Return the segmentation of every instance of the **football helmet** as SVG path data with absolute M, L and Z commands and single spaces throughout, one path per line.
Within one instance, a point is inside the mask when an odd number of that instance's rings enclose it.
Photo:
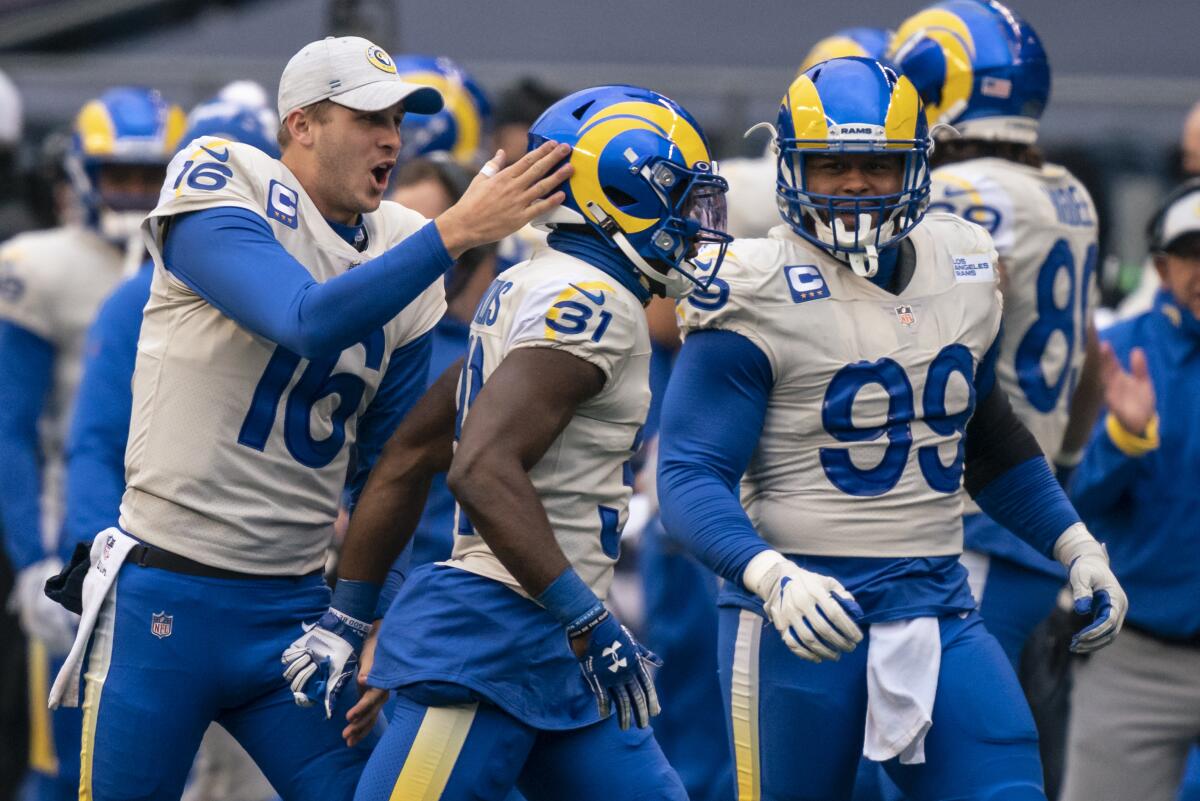
M 280 152 L 276 139 L 279 122 L 276 112 L 267 105 L 246 105 L 239 102 L 223 99 L 219 93 L 215 98 L 197 105 L 189 114 L 187 131 L 181 141 L 183 145 L 203 136 L 215 136 L 253 146 L 274 158 L 279 158 Z
M 802 73 L 819 63 L 835 58 L 855 56 L 883 60 L 892 43 L 893 32 L 884 28 L 857 27 L 840 30 L 831 35 L 820 40 L 811 48 L 800 66 L 798 73 Z
M 567 195 L 564 203 L 533 224 L 548 231 L 562 225 L 588 225 L 603 240 L 620 251 L 647 278 L 651 291 L 671 297 L 684 297 L 694 288 L 706 289 L 718 270 L 731 238 L 725 231 L 725 194 L 729 184 L 714 173 L 709 145 L 698 123 L 683 107 L 659 93 L 634 86 L 608 85 L 575 92 L 549 107 L 529 129 L 530 150 L 549 140 L 572 145 L 573 176 L 561 187 Z M 705 254 L 712 264 L 697 265 L 695 250 L 701 243 L 718 246 Z
M 1039 121 L 1050 94 L 1050 70 L 1046 53 L 1035 31 L 1027 22 L 996 0 L 946 0 L 913 15 L 899 27 L 889 56 L 917 88 L 926 104 L 929 123 L 936 127 L 940 122 L 952 126 L 964 137 L 1027 144 L 1036 142 Z
M 482 88 L 473 77 L 449 58 L 420 55 L 405 55 L 395 58 L 395 65 L 400 78 L 407 82 L 431 86 L 439 90 L 444 100 L 444 108 L 433 114 L 406 114 L 402 123 L 400 162 L 435 152 L 448 152 L 461 165 L 478 168 L 481 159 L 481 152 L 491 128 L 491 105 Z
M 886 64 L 868 58 L 848 57 L 822 62 L 795 78 L 780 104 L 774 144 L 777 154 L 777 203 L 786 222 L 800 236 L 847 263 L 859 274 L 869 278 L 876 272 L 878 251 L 898 243 L 923 217 L 929 201 L 930 183 L 928 160 L 932 146 L 920 98 L 913 84 Z M 879 196 L 817 194 L 809 190 L 806 168 L 809 157 L 857 153 L 889 154 L 903 159 L 903 179 L 899 193 Z M 840 216 L 852 213 L 859 222 L 849 231 Z
M 111 89 L 84 105 L 75 119 L 71 145 L 64 165 L 89 223 L 97 226 L 104 237 L 120 242 L 136 234 L 143 216 L 156 205 L 162 175 L 158 176 L 158 185 L 149 179 L 153 170 L 164 170 L 179 145 L 186 126 L 186 119 L 181 107 L 166 102 L 156 90 L 139 87 L 120 87 Z M 101 175 L 110 169 L 113 174 L 126 173 L 126 178 L 118 182 L 119 188 L 105 188 Z M 151 168 L 145 175 L 128 181 L 128 175 L 136 175 L 137 168 Z

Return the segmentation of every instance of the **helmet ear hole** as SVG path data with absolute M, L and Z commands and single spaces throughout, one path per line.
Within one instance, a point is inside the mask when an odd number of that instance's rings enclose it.
M 581 120 L 594 103 L 596 101 L 593 99 L 581 105 L 572 111 L 571 114 L 576 120 Z
M 602 190 L 607 197 L 620 207 L 626 208 L 634 205 L 639 201 L 621 188 L 608 184 L 602 186 Z

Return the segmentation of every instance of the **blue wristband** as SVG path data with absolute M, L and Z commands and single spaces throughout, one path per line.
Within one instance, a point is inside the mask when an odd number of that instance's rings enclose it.
M 379 595 L 381 590 L 381 585 L 365 581 L 340 579 L 336 583 L 332 597 L 331 608 L 336 610 L 351 618 L 369 623 L 373 620 Z
M 604 604 L 583 581 L 573 569 L 568 566 L 535 600 L 545 608 L 569 631 L 580 626 L 581 623 L 604 611 Z

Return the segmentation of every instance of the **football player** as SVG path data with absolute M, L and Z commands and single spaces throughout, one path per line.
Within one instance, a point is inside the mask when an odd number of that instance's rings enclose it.
M 448 485 L 459 502 L 452 559 L 415 568 L 384 617 L 369 682 L 374 687 L 399 693 L 391 723 L 364 773 L 356 798 L 500 799 L 515 785 L 527 799 L 687 798 L 647 727 L 659 708 L 648 668 L 654 660 L 605 606 L 632 487 L 631 459 L 649 406 L 649 332 L 644 306 L 654 295 L 680 296 L 692 288 L 698 268 L 692 259 L 700 242 L 728 243 L 722 227 L 724 181 L 713 174 L 707 141 L 686 110 L 656 92 L 629 86 L 603 86 L 574 93 L 550 107 L 529 131 L 531 148 L 547 141 L 571 143 L 574 169 L 565 204 L 541 222 L 551 230 L 547 246 L 494 280 L 473 316 L 467 356 L 457 380 L 452 370 L 440 378 L 392 438 L 351 522 L 339 580 L 377 585 L 388 562 L 410 532 L 433 470 L 449 464 Z
M 569 150 L 548 145 L 498 173 L 499 154 L 458 204 L 433 221 L 381 199 L 400 146 L 399 125 L 405 113 L 434 112 L 442 105 L 438 91 L 400 81 L 388 53 L 363 38 L 341 37 L 312 42 L 290 60 L 279 82 L 280 161 L 248 145 L 208 136 L 186 146 L 171 162 L 158 204 L 142 228 L 156 266 L 139 336 L 120 523 L 96 536 L 82 590 L 80 632 L 52 690 L 51 703 L 84 701 L 80 795 L 102 799 L 178 797 L 201 736 L 214 719 L 236 737 L 284 799 L 348 798 L 367 756 L 366 748 L 344 749 L 329 692 L 348 679 L 350 671 L 329 674 L 327 664 L 280 679 L 279 655 L 297 635 L 313 639 L 332 629 L 352 631 L 356 620 L 320 619 L 331 601 L 320 572 L 343 487 L 360 487 L 384 440 L 420 391 L 428 364 L 428 332 L 444 308 L 441 277 L 455 255 L 472 246 L 501 237 L 562 200 L 550 192 L 570 171 L 553 169 Z M 78 679 L 87 649 L 83 692 Z
M 960 486 L 993 517 L 1069 567 L 1077 608 L 1096 615 L 1075 640 L 1077 651 L 1106 645 L 1119 629 L 1127 605 L 1102 549 L 1080 522 L 1033 439 L 994 384 L 1001 311 L 994 247 L 986 231 L 947 213 L 927 213 L 929 135 L 915 86 L 885 64 L 866 58 L 840 58 L 818 64 L 795 79 L 781 103 L 777 128 L 778 186 L 787 221 L 764 239 L 736 241 L 712 287 L 679 303 L 686 338 L 663 405 L 658 485 L 664 523 L 725 580 L 721 613 L 721 665 L 740 799 L 848 799 L 860 754 L 883 764 L 909 798 L 1044 799 L 1034 725 L 1013 671 L 995 640 L 983 627 L 959 560 L 962 536 Z
M 102 304 L 88 332 L 76 402 L 67 439 L 64 518 L 58 551 L 66 561 L 78 543 L 90 543 L 96 532 L 115 524 L 124 488 L 124 461 L 132 404 L 132 380 L 143 309 L 149 299 L 154 262 L 148 257 L 135 275 L 122 282 Z M 271 797 L 273 791 L 236 743 L 214 725 L 209 727 L 184 797 L 185 801 L 222 798 L 226 801 L 251 801 Z M 258 104 L 252 93 L 243 92 L 228 100 L 225 89 L 217 97 L 194 108 L 188 116 L 189 125 L 180 142 L 188 143 L 202 136 L 214 136 L 251 145 L 276 158 L 279 154 L 275 138 L 279 120 L 271 109 Z M 55 716 L 79 711 L 63 708 Z M 73 737 L 78 742 L 81 733 L 77 724 Z M 234 87 L 255 86 L 249 82 L 238 82 Z M 79 793 L 77 780 L 72 797 Z
M 42 584 L 62 568 L 56 547 L 62 515 L 64 441 L 79 379 L 86 331 L 100 303 L 122 277 L 128 243 L 137 231 L 130 223 L 152 209 L 169 160 L 184 130 L 184 112 L 148 88 L 114 87 L 83 106 L 75 120 L 67 167 L 86 222 L 18 235 L 0 247 L 0 450 L 0 476 L 4 487 L 0 502 L 7 553 L 19 576 L 9 604 L 18 611 L 29 643 L 31 738 L 30 759 L 39 798 L 73 798 L 79 793 L 79 710 L 64 710 L 51 717 L 44 706 L 49 680 L 73 642 L 75 616 L 43 596 Z
M 930 210 L 952 212 L 988 230 L 999 254 L 1004 300 L 1004 325 L 996 368 L 1000 388 L 1008 394 L 1015 414 L 1036 438 L 1042 451 L 1064 473 L 1077 464 L 1102 401 L 1092 317 L 1098 244 L 1096 210 L 1087 189 L 1065 168 L 1045 162 L 1037 146 L 1038 122 L 1049 98 L 1050 72 L 1046 54 L 1034 29 L 1012 10 L 995 1 L 948 0 L 917 13 L 900 25 L 891 56 L 925 99 L 930 125 L 949 124 L 935 132 Z M 998 639 L 1015 668 L 1032 629 L 1051 612 L 1065 577 L 1063 568 L 984 514 L 969 499 L 965 500 L 964 558 L 987 629 Z

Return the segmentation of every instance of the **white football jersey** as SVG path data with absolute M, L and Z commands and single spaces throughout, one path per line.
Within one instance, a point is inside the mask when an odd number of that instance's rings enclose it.
M 337 357 L 310 361 L 241 327 L 164 268 L 162 250 L 165 225 L 173 215 L 215 207 L 237 207 L 261 215 L 283 247 L 323 283 L 395 245 L 427 223 L 423 216 L 387 201 L 363 219 L 369 237 L 367 250 L 359 253 L 332 230 L 292 173 L 282 164 L 250 146 L 211 138 L 198 140 L 180 152 L 169 167 L 160 202 L 142 227 L 155 264 L 150 299 L 144 312 L 133 384 L 133 414 L 126 456 L 126 492 L 121 503 L 121 524 L 129 533 L 152 544 L 212 566 L 254 574 L 296 575 L 322 567 L 356 438 L 358 418 L 369 406 L 396 350 L 432 328 L 445 310 L 443 283 L 436 281 L 388 324 Z
M 1086 331 L 1096 299 L 1095 276 L 1098 234 L 1095 209 L 1089 193 L 1069 171 L 1055 164 L 1036 168 L 1001 159 L 981 158 L 945 166 L 934 171 L 931 210 L 950 211 L 990 231 L 1001 259 L 1004 276 L 1001 285 L 1005 300 L 1004 327 L 996 377 L 1007 392 L 1016 414 L 1035 437 L 1048 458 L 1053 459 L 1060 450 L 1069 415 L 1070 403 L 1085 356 Z
M 81 372 L 86 334 L 100 305 L 122 278 L 123 252 L 88 227 L 68 226 L 18 235 L 0 246 L 0 318 L 22 327 L 50 343 L 55 348 L 54 375 L 50 394 L 38 424 L 42 464 L 41 533 L 44 547 L 54 547 L 61 522 L 64 486 L 64 449 Z
M 649 376 L 650 342 L 645 310 L 633 293 L 600 269 L 571 256 L 540 245 L 529 260 L 506 270 L 496 279 L 482 299 L 472 323 L 468 353 L 458 389 L 459 425 L 469 416 L 471 403 L 507 354 L 519 348 L 557 348 L 592 363 L 604 373 L 604 389 L 577 408 L 574 415 L 529 474 L 561 549 L 584 581 L 602 598 L 607 594 L 632 491 L 633 476 L 629 461 L 637 447 L 650 402 Z M 456 530 L 451 565 L 497 580 L 522 593 L 520 586 L 473 528 L 461 507 L 456 510 Z
M 734 241 L 710 291 L 679 301 L 679 312 L 685 336 L 702 329 L 730 330 L 748 338 L 767 356 L 773 377 L 762 433 L 741 482 L 742 503 L 760 536 L 783 553 L 831 556 L 914 557 L 961 553 L 961 485 L 964 429 L 974 406 L 974 376 L 1000 326 L 1001 298 L 995 283 L 996 252 L 986 232 L 951 215 L 931 213 L 908 235 L 917 257 L 912 279 L 897 296 L 854 274 L 849 267 L 779 225 L 764 239 Z

